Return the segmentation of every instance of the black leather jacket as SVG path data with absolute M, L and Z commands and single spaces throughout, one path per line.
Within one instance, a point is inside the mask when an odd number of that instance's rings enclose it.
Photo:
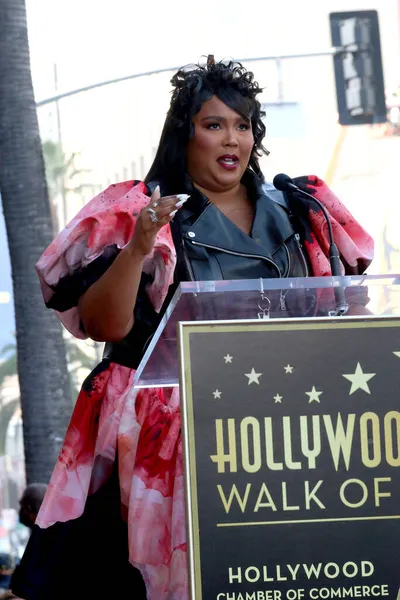
M 172 226 L 175 245 L 177 249 L 180 272 L 180 281 L 189 279 L 198 281 L 267 278 L 296 277 L 308 276 L 309 272 L 306 256 L 302 249 L 299 234 L 293 230 L 289 209 L 284 195 L 268 183 L 261 183 L 254 177 L 249 196 L 255 207 L 255 214 L 250 237 L 243 232 L 213 204 L 198 192 L 179 210 Z
M 165 309 L 180 282 L 192 280 L 200 281 L 242 279 L 296 277 L 307 276 L 310 272 L 306 256 L 302 249 L 299 235 L 293 229 L 289 207 L 283 194 L 268 183 L 262 183 L 255 175 L 246 174 L 246 183 L 250 200 L 255 203 L 255 214 L 251 234 L 247 235 L 236 226 L 203 195 L 196 190 L 191 190 L 191 198 L 178 212 L 171 225 L 172 234 L 177 253 L 177 262 L 174 280 L 160 314 L 155 312 L 144 290 L 149 280 L 143 275 L 135 309 L 135 323 L 130 333 L 120 342 L 106 344 L 104 357 L 110 360 L 132 368 L 137 367 L 149 342 L 157 327 Z M 151 192 L 158 183 L 153 181 L 148 187 Z

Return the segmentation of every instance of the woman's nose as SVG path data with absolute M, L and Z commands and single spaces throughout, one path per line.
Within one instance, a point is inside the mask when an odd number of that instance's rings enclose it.
M 230 128 L 226 130 L 225 145 L 230 146 L 238 146 L 237 133 L 235 128 L 230 129 Z

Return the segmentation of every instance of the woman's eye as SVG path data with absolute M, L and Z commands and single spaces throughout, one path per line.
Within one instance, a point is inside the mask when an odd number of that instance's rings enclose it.
M 209 123 L 211 124 L 207 125 L 207 129 L 212 130 L 217 130 L 221 129 L 221 124 L 217 122 L 213 123 Z M 239 131 L 246 131 L 250 129 L 250 125 L 246 123 L 243 123 L 239 125 L 238 126 Z

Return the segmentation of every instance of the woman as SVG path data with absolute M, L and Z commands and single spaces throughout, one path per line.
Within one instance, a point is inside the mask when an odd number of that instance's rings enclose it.
M 144 182 L 130 182 L 114 185 L 88 203 L 45 252 L 37 264 L 46 305 L 56 310 L 65 326 L 77 337 L 107 341 L 104 359 L 83 384 L 62 450 L 13 588 L 15 593 L 30 600 L 74 597 L 101 599 L 112 593 L 131 598 L 181 600 L 188 599 L 179 402 L 177 390 L 132 390 L 133 374 L 179 281 L 198 280 L 281 277 L 330 274 L 323 217 L 312 206 L 293 211 L 290 200 L 265 182 L 258 163 L 265 131 L 258 95 L 261 90 L 251 74 L 238 63 L 216 64 L 210 59 L 206 65 L 187 67 L 172 78 L 173 95 L 155 160 Z M 331 215 L 345 270 L 362 273 L 372 258 L 372 240 L 320 180 L 314 177 L 297 180 L 327 205 Z

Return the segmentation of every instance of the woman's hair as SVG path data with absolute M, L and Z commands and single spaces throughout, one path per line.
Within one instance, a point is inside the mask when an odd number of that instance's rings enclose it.
M 146 177 L 144 182 L 158 181 L 162 183 L 162 193 L 176 193 L 183 190 L 186 182 L 186 147 L 194 133 L 193 116 L 200 111 L 202 105 L 214 95 L 245 119 L 251 121 L 254 143 L 254 148 L 249 163 L 249 168 L 262 178 L 258 158 L 263 154 L 269 154 L 262 144 L 265 133 L 265 126 L 262 119 L 265 114 L 261 109 L 257 96 L 262 90 L 254 79 L 253 73 L 247 70 L 238 62 L 216 62 L 210 56 L 206 64 L 190 65 L 179 70 L 173 77 L 171 81 L 173 88 L 171 101 L 154 161 Z

